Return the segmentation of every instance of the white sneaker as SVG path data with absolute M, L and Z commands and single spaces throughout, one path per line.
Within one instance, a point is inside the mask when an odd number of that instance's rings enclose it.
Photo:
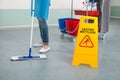
M 32 45 L 34 46 L 32 47 L 40 47 L 44 45 L 41 43 L 37 43 Z
M 48 49 L 42 48 L 38 51 L 41 53 L 43 53 L 48 52 L 50 49 L 50 47 L 46 48 Z

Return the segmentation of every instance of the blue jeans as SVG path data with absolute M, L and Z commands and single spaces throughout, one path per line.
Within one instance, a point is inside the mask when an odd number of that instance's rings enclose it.
M 45 19 L 37 18 L 38 20 L 40 33 L 41 38 L 44 45 L 48 45 L 49 39 L 48 31 L 48 27 L 47 23 Z

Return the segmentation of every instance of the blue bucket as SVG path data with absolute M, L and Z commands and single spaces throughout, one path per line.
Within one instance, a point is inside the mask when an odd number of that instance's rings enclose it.
M 72 18 L 60 18 L 59 20 L 58 18 L 59 29 L 60 27 L 60 32 L 64 33 L 68 33 L 66 31 L 66 27 L 65 20 L 70 20 Z

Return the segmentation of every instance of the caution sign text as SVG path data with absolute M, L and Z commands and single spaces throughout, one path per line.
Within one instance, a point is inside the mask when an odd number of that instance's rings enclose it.
M 82 28 L 82 31 L 81 29 L 80 33 L 84 33 L 95 34 L 95 32 L 93 28 Z

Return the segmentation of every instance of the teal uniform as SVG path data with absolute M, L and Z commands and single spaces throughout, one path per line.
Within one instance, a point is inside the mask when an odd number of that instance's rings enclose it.
M 50 0 L 35 0 L 34 9 L 34 17 L 35 17 L 47 20 L 48 19 L 49 9 L 50 4 Z M 33 1 L 33 0 L 31 2 L 31 9 L 32 11 Z

